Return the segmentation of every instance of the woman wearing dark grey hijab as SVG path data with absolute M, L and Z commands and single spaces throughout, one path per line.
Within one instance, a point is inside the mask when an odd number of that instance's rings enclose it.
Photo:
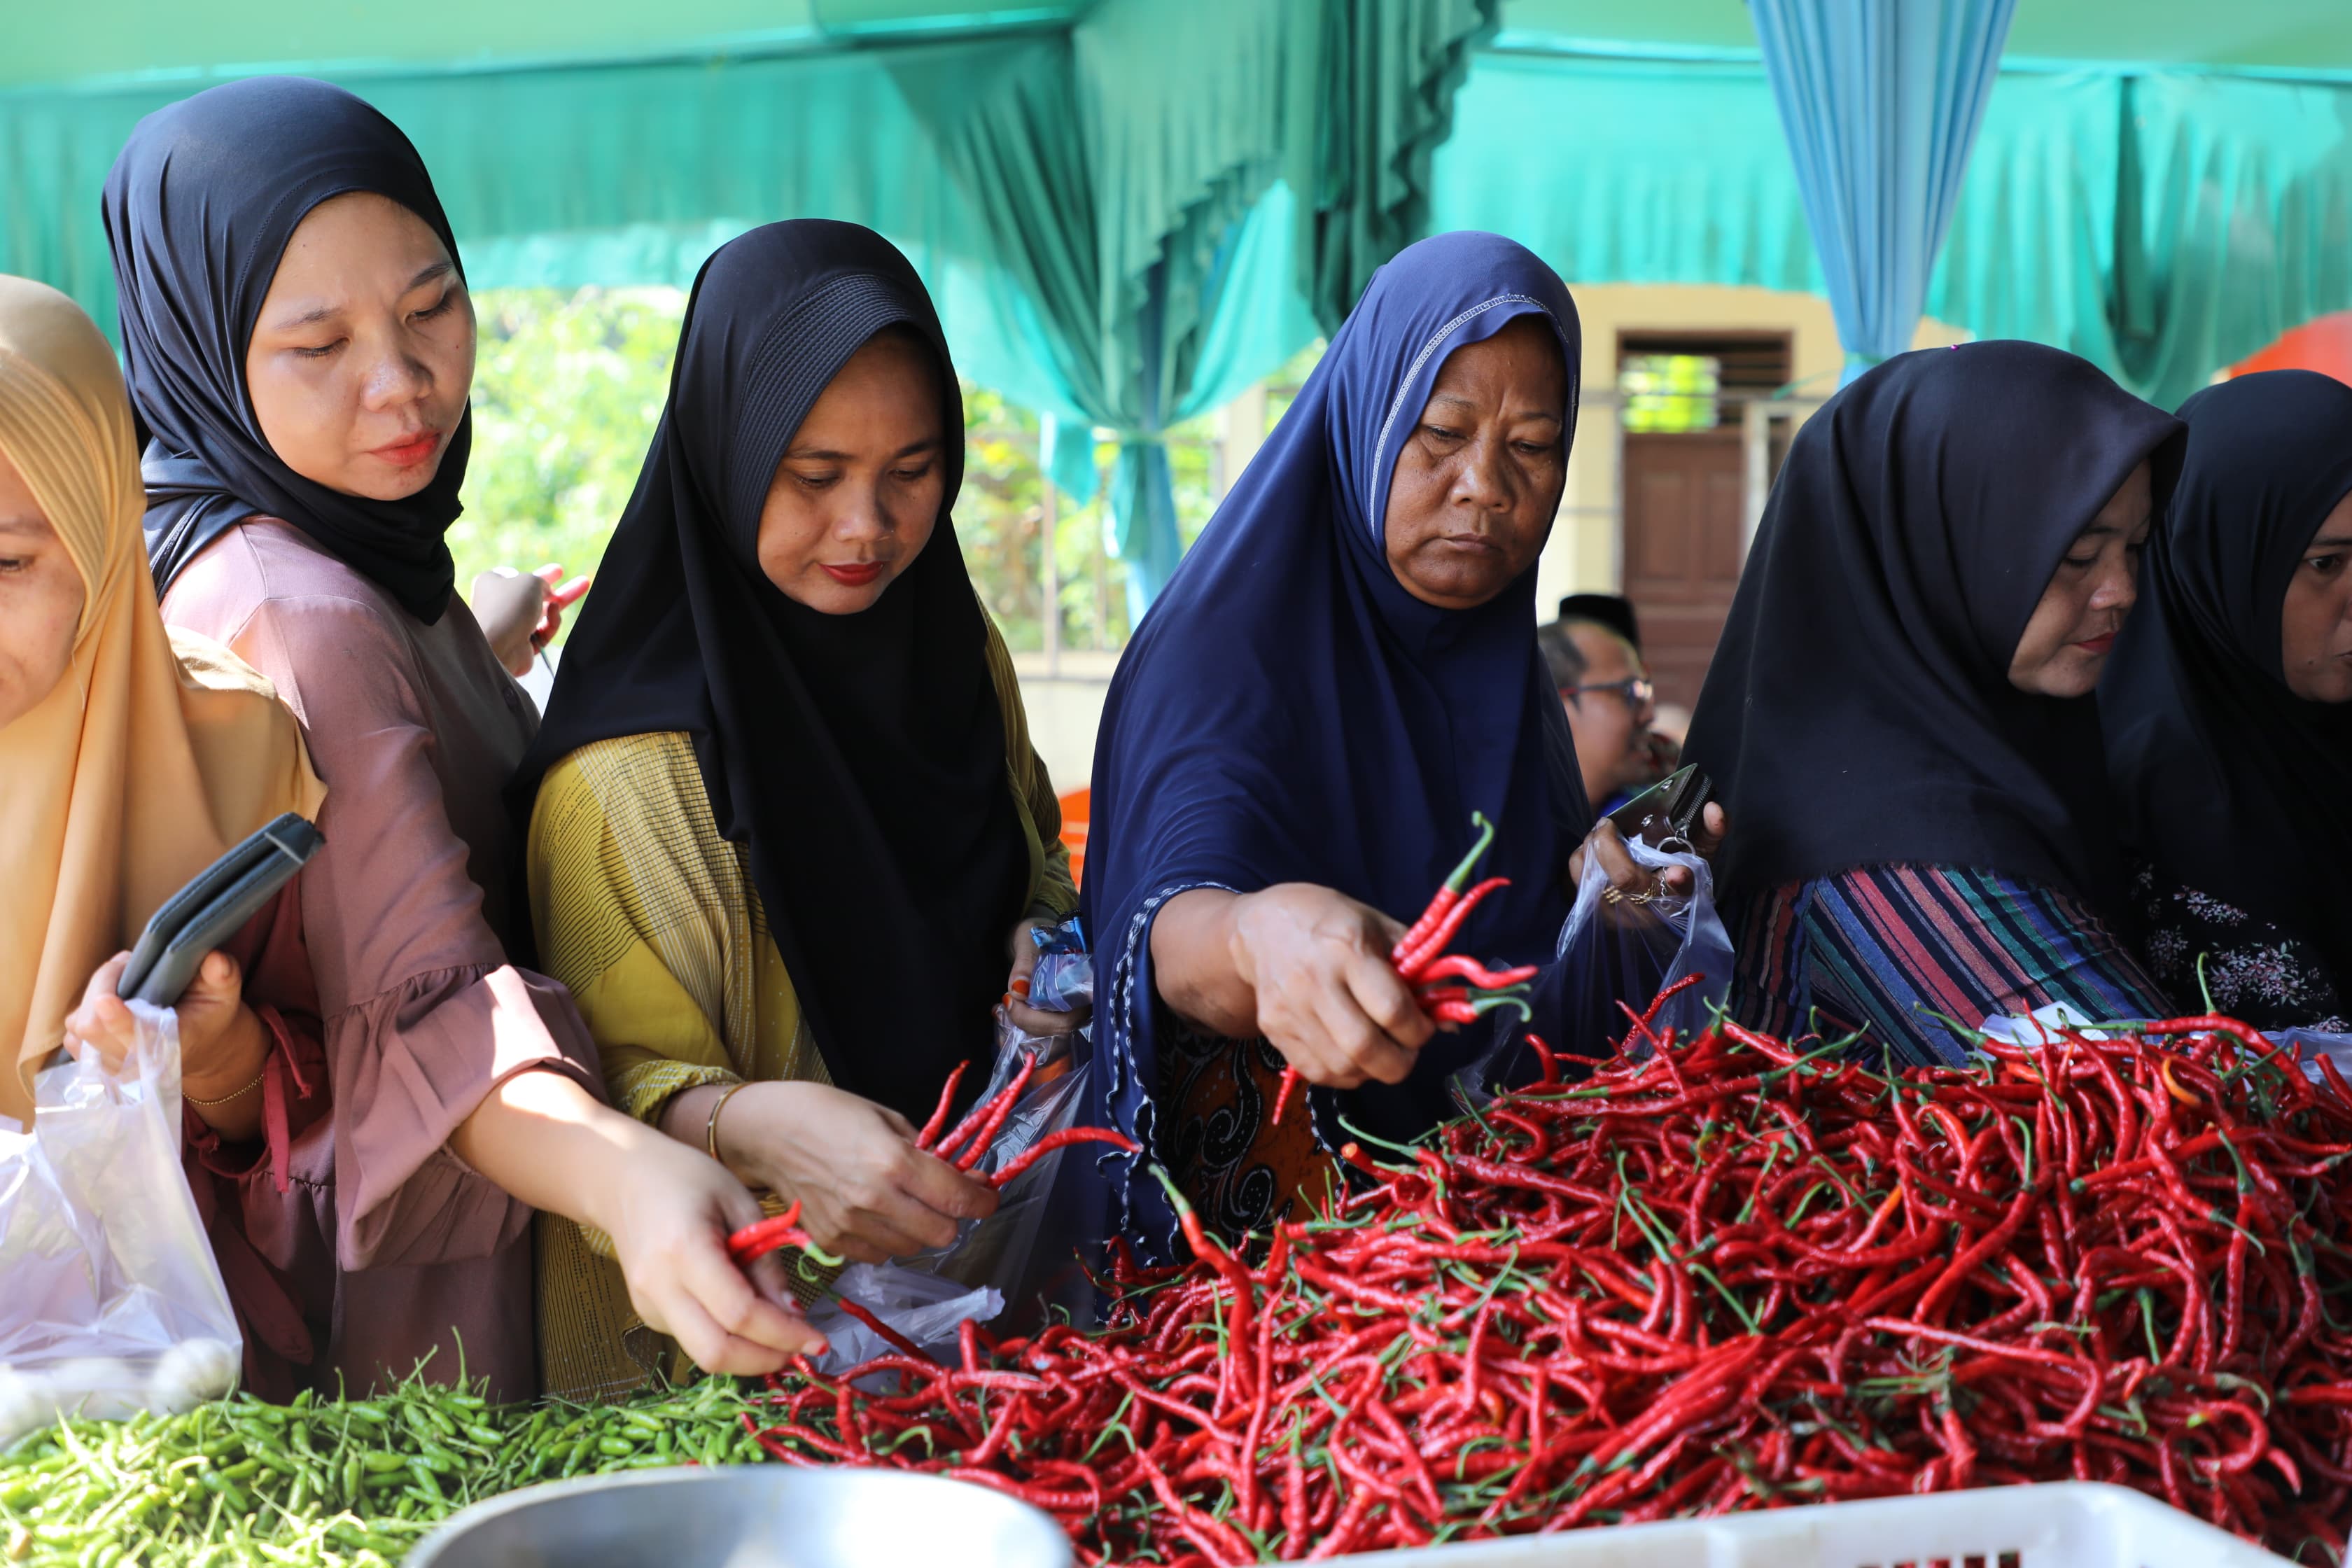
M 2131 894 L 2149 968 L 2184 1004 L 2200 1001 L 2262 1027 L 2352 1028 L 2352 908 L 2344 888 L 2352 862 L 2352 389 L 2318 374 L 2295 369 L 2247 375 L 2196 394 L 2179 410 L 2189 435 L 2179 487 L 2151 543 L 2143 593 L 2099 695 L 2126 845 L 2138 863 Z
M 2165 1001 L 2106 924 L 2122 889 L 2093 690 L 2135 600 L 2138 556 L 2177 471 L 2179 426 L 2074 356 L 2032 343 L 1996 342 L 1899 355 L 1848 385 L 1804 426 L 1776 485 L 1694 721 L 1686 755 L 1709 773 L 1738 827 L 1718 871 L 1740 956 L 1734 1009 L 1778 1032 L 1864 1033 L 1906 1062 L 1957 1061 L 1981 1019 L 2061 1005 L 2085 1021 L 2151 1016 Z

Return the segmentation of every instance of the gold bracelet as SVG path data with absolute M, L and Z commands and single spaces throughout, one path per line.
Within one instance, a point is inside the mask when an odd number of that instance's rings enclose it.
M 706 1124 L 706 1151 L 711 1159 L 721 1163 L 718 1146 L 717 1131 L 720 1112 L 734 1095 L 751 1085 L 748 1080 L 739 1081 L 726 1089 L 712 1107 Z
M 237 1100 L 262 1085 L 267 1076 L 267 1062 L 264 1068 L 247 1083 L 226 1095 L 214 1099 L 201 1099 L 184 1093 L 184 1100 L 189 1105 L 204 1109 L 217 1108 Z

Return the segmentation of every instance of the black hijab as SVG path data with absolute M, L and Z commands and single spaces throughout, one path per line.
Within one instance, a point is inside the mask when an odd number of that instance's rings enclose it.
M 2343 811 L 2352 782 L 2352 707 L 2300 700 L 2285 685 L 2282 645 L 2283 599 L 2315 532 L 2352 488 L 2352 387 L 2311 371 L 2283 370 L 2243 376 L 2193 395 L 2179 410 L 2188 428 L 2187 454 L 2170 514 L 2151 541 L 2141 598 L 2120 639 L 2099 696 L 2126 842 L 2170 878 L 2242 909 L 2315 946 L 2342 992 L 2352 992 L 2352 910 L 2342 897 L 2340 871 L 2352 864 L 2352 825 Z
M 2153 458 L 2153 503 L 2160 515 L 2177 470 L 2179 423 L 2126 394 L 2084 359 L 2022 342 L 1991 342 L 1897 355 L 1843 388 L 1801 427 L 1772 492 L 1698 704 L 1685 755 L 1711 775 L 1732 825 L 1719 871 L 1730 900 L 1870 864 L 1954 864 L 2043 882 L 2101 905 L 2119 891 L 2095 702 L 2026 694 L 2007 679 L 2017 644 L 2064 552 L 2141 461 Z
M 158 595 L 201 550 L 226 528 L 256 513 L 279 517 L 381 587 L 422 623 L 437 622 L 454 589 L 454 566 L 443 536 L 457 517 L 470 445 L 470 409 L 460 422 L 431 484 L 406 499 L 389 502 L 345 495 L 297 475 L 273 453 L 256 419 L 245 381 L 245 353 L 285 246 L 305 216 L 332 196 L 365 190 L 398 202 L 427 224 L 457 263 L 458 249 L 423 163 L 404 134 L 378 110 L 346 90 L 310 79 L 265 76 L 215 87 L 147 115 L 134 130 L 104 184 L 102 211 L 116 274 L 129 390 L 149 440 L 141 464 L 150 500 L 144 528 Z
M 992 1009 L 1007 974 L 1006 934 L 1024 910 L 1031 863 L 1009 784 L 1003 720 L 985 657 L 986 626 L 949 516 L 963 473 L 963 416 L 952 364 L 932 305 L 913 268 L 886 239 L 853 224 L 805 219 L 759 227 L 721 247 L 705 265 L 687 311 L 668 401 L 643 472 L 598 572 L 599 584 L 566 648 L 545 721 L 517 779 L 517 799 L 526 812 L 545 771 L 570 752 L 600 739 L 665 731 L 689 731 L 719 831 L 744 846 L 770 927 L 834 1083 L 922 1121 L 955 1064 L 992 1050 Z M 869 610 L 830 616 L 800 605 L 772 585 L 756 560 L 760 515 L 778 464 L 818 396 L 862 343 L 893 325 L 911 331 L 938 358 L 947 470 L 940 516 L 925 548 Z

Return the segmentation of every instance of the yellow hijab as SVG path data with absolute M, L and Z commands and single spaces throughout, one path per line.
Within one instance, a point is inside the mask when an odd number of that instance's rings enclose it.
M 155 907 L 232 845 L 284 810 L 314 816 L 325 791 L 311 770 L 297 723 L 263 679 L 226 648 L 184 632 L 166 632 L 154 595 L 141 527 L 145 504 L 129 402 L 110 344 L 68 297 L 32 280 L 0 275 L 0 450 L 20 473 L 81 574 L 86 592 L 68 672 L 47 699 L 0 731 L 0 1041 L 16 1040 L 13 1072 L 0 1072 L 0 1116 L 29 1121 L 31 1071 L 55 1047 L 94 969 L 132 942 Z

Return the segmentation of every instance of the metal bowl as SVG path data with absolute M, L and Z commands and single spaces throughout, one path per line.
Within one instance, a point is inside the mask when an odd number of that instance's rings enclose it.
M 818 1469 L 755 1466 L 736 1468 L 676 1468 L 542 1485 L 478 1504 L 454 1516 L 406 1558 L 406 1568 L 874 1568 L 953 1563 L 959 1568 L 1068 1568 L 1073 1559 L 1067 1537 L 1047 1514 L 984 1487 L 908 1473 L 845 1467 Z

